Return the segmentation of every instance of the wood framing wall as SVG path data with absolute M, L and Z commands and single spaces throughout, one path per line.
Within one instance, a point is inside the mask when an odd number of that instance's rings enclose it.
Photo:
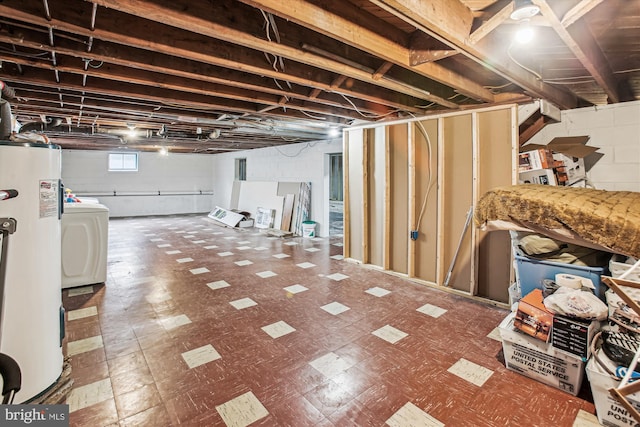
M 517 150 L 517 111 L 515 105 L 504 106 L 418 118 L 405 121 L 351 128 L 345 132 L 344 146 L 345 184 L 345 257 L 433 285 L 453 289 L 457 292 L 503 302 L 508 302 L 508 287 L 511 281 L 511 247 L 507 232 L 481 232 L 468 217 L 476 201 L 490 188 L 515 183 Z

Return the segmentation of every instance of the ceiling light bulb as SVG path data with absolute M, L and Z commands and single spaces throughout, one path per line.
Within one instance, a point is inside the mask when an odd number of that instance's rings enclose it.
M 519 21 L 525 19 L 529 19 L 536 15 L 540 12 L 540 8 L 532 3 L 531 0 L 514 0 L 514 9 L 510 15 L 511 20 Z
M 521 44 L 526 44 L 530 42 L 534 38 L 535 34 L 534 30 L 529 24 L 525 24 L 520 26 L 515 34 L 515 41 Z
M 167 154 L 168 156 L 168 152 L 167 148 L 163 147 L 159 150 L 160 155 L 166 156 Z

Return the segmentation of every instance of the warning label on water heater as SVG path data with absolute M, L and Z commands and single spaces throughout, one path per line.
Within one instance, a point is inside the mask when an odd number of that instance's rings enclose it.
M 39 218 L 58 217 L 58 180 L 39 180 Z

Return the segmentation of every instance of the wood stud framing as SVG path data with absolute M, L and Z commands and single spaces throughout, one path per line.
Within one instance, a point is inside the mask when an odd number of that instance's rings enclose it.
M 510 276 L 503 273 L 510 270 L 510 263 L 502 257 L 496 259 L 480 253 L 480 247 L 486 246 L 501 253 L 510 250 L 510 244 L 488 233 L 480 232 L 473 222 L 467 231 L 464 226 L 469 208 L 491 186 L 513 184 L 517 147 L 516 121 L 517 113 L 515 105 L 508 105 L 369 126 L 355 127 L 345 133 L 345 153 L 353 154 L 360 147 L 363 156 L 354 163 L 353 158 L 345 157 L 345 181 L 350 176 L 363 176 L 362 203 L 366 207 L 359 217 L 347 213 L 347 205 L 353 204 L 350 193 L 356 188 L 347 183 L 345 196 L 350 202 L 345 204 L 345 243 L 355 244 L 354 226 L 362 230 L 362 254 L 357 254 L 345 247 L 345 258 L 360 262 L 375 265 L 387 271 L 403 275 L 421 283 L 442 288 L 459 239 L 462 243 L 461 256 L 456 259 L 452 284 L 446 290 L 473 297 L 493 300 L 505 303 Z M 423 224 L 417 224 L 428 183 L 427 176 L 429 167 L 434 167 L 436 184 L 425 212 L 432 212 L 422 219 Z M 403 181 L 408 187 L 405 200 L 398 200 L 394 190 Z M 512 147 L 506 155 L 510 162 L 505 162 L 505 155 L 491 157 L 490 153 L 494 148 L 503 150 L 508 144 Z M 384 167 L 385 182 L 373 182 L 374 169 Z M 424 135 L 417 126 L 423 126 L 433 145 L 430 157 Z M 444 181 L 447 174 L 459 175 L 460 171 L 469 171 L 453 183 Z M 383 237 L 374 232 L 380 226 L 374 224 L 376 215 L 382 215 Z M 486 272 L 496 270 L 495 283 L 479 283 L 486 278 Z M 384 197 L 382 212 L 371 212 L 380 204 L 372 201 L 377 197 Z M 409 238 L 410 232 L 415 229 L 420 230 L 417 242 Z M 384 150 L 374 150 L 375 144 L 384 144 Z M 465 182 L 468 188 L 453 188 Z M 406 154 L 404 168 L 399 162 Z M 490 263 L 502 263 L 495 269 Z M 400 256 L 406 250 L 406 260 Z M 370 220 L 373 228 L 368 230 Z

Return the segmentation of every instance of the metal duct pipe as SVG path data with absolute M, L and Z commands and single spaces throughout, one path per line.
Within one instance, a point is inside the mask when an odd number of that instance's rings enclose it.
M 15 94 L 15 90 L 12 88 L 8 86 L 2 81 L 0 81 L 0 87 L 1 93 L 3 98 L 12 99 L 16 98 Z

